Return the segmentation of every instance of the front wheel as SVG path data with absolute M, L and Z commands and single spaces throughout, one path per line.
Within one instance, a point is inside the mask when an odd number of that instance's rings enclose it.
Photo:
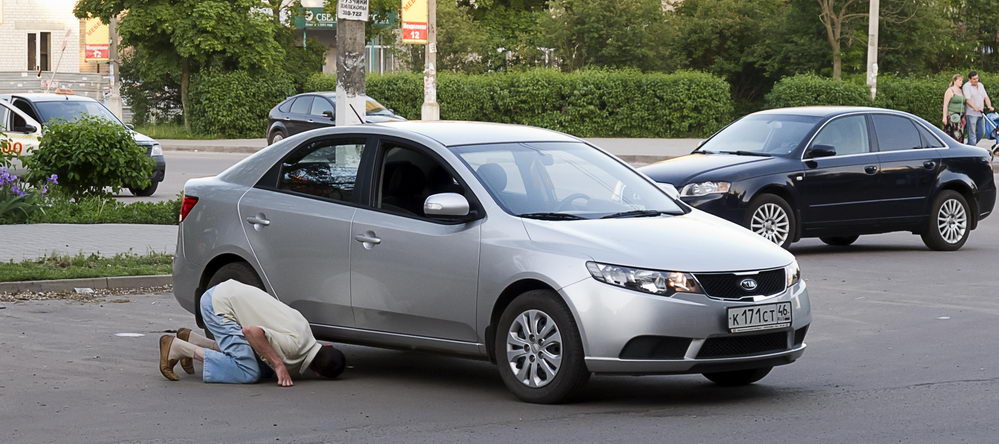
M 966 199 L 958 192 L 951 190 L 945 190 L 937 195 L 931 208 L 929 220 L 921 236 L 926 246 L 933 250 L 944 251 L 954 251 L 960 249 L 965 243 L 970 235 L 971 212 Z
M 586 383 L 590 375 L 585 365 L 584 356 L 578 330 L 571 314 L 555 293 L 548 290 L 532 290 L 519 295 L 504 311 L 497 326 L 494 344 L 494 351 L 501 378 L 505 384 L 517 397 L 526 402 L 549 404 L 562 402 Z
M 135 196 L 142 197 L 146 197 L 151 196 L 154 194 L 158 187 L 159 182 L 151 181 L 149 186 L 145 188 L 137 188 L 129 187 L 130 192 Z
M 709 380 L 721 386 L 730 387 L 749 385 L 758 381 L 765 377 L 772 369 L 772 367 L 766 367 L 762 368 L 724 372 L 706 373 L 702 375 Z
M 772 194 L 763 194 L 753 199 L 749 205 L 744 226 L 764 238 L 786 249 L 791 245 L 795 236 L 796 223 L 792 207 L 782 198 Z

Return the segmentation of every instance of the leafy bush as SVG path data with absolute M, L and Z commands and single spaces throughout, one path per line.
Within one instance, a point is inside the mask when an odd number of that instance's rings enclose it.
M 88 195 L 107 195 L 107 187 L 117 192 L 126 187 L 144 188 L 149 186 L 153 166 L 153 162 L 144 149 L 135 143 L 129 131 L 123 126 L 95 116 L 85 115 L 72 122 L 58 121 L 48 123 L 39 142 L 39 147 L 23 161 L 29 172 L 28 180 L 33 183 L 40 183 L 53 174 L 58 175 L 61 188 L 73 198 Z
M 13 147 L 12 140 L 2 131 L 0 131 L 0 167 L 6 168 L 11 166 L 18 153 L 13 152 Z
M 541 69 L 522 72 L 509 72 L 475 75 L 442 72 L 438 79 L 438 99 L 443 119 L 484 121 L 521 124 L 544 127 L 584 137 L 668 137 L 707 136 L 732 119 L 733 105 L 728 84 L 720 78 L 704 73 L 683 71 L 670 74 L 629 71 L 586 70 L 569 73 Z M 423 92 L 422 74 L 417 73 L 370 75 L 367 80 L 367 94 L 408 119 L 419 118 Z M 306 91 L 335 90 L 334 76 L 314 75 L 305 82 Z
M 885 76 L 879 78 L 876 106 L 904 111 L 920 116 L 935 125 L 941 125 L 943 97 L 954 73 L 942 73 L 937 75 L 925 77 L 901 77 Z M 992 90 L 999 88 L 999 74 L 991 73 L 979 73 L 980 79 L 993 96 Z M 993 99 L 992 104 L 998 107 L 997 100 Z M 967 82 L 967 71 L 962 73 Z
M 190 93 L 190 122 L 195 133 L 214 134 L 229 138 L 248 137 L 262 137 L 267 127 L 267 116 L 270 109 L 285 98 L 296 93 L 293 81 L 283 72 L 266 76 L 255 76 L 243 70 L 224 73 L 212 72 L 197 75 L 192 82 Z
M 777 82 L 771 91 L 766 97 L 766 107 L 775 108 L 801 106 L 832 105 L 851 106 L 872 106 L 867 88 L 861 83 L 843 80 L 837 80 L 812 74 L 804 74 L 784 78 Z
M 91 196 L 72 201 L 66 199 L 52 198 L 42 211 L 32 213 L 24 222 L 29 223 L 95 224 L 109 223 L 174 225 L 178 223 L 178 217 L 181 203 L 180 199 L 161 202 L 140 202 L 125 203 L 114 198 Z

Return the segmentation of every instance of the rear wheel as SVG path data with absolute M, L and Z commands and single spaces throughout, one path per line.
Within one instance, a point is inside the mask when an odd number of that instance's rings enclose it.
M 768 240 L 786 249 L 794 241 L 796 223 L 791 206 L 781 197 L 771 194 L 762 194 L 752 200 L 748 208 L 747 215 L 744 226 Z
M 847 246 L 853 244 L 860 236 L 855 235 L 853 236 L 832 236 L 820 237 L 820 240 L 825 243 L 832 246 Z
M 945 190 L 938 194 L 931 208 L 930 216 L 926 227 L 921 236 L 925 244 L 931 249 L 941 251 L 954 251 L 960 249 L 967 240 L 970 234 L 971 212 L 966 199 L 958 192 L 951 190 Z
M 151 181 L 149 186 L 145 188 L 137 188 L 129 187 L 129 191 L 135 196 L 144 197 L 152 196 L 154 194 L 158 187 L 159 182 Z
M 206 290 L 230 279 L 264 290 L 264 286 L 261 280 L 251 266 L 244 262 L 232 262 L 221 267 L 212 275 L 205 287 Z M 196 307 L 200 310 L 200 301 L 203 294 L 198 295 Z M 206 328 L 204 330 L 208 338 L 213 338 L 213 335 Z
M 580 336 L 572 315 L 554 292 L 547 290 L 532 290 L 519 295 L 505 310 L 499 321 L 493 346 L 501 378 L 506 385 L 517 397 L 526 402 L 551 404 L 564 401 L 588 381 L 590 374 L 585 365 Z
M 743 370 L 725 372 L 705 373 L 702 375 L 709 380 L 721 386 L 729 387 L 742 386 L 754 383 L 765 377 L 772 369 L 772 367 L 765 367 L 763 368 Z

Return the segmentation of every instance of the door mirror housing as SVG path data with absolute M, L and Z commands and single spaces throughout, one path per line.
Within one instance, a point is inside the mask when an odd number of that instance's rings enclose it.
M 460 194 L 454 193 L 440 193 L 429 196 L 426 200 L 423 207 L 425 215 L 429 217 L 449 217 L 454 218 L 467 217 L 470 212 L 470 208 L 468 200 Z
M 834 146 L 828 145 L 814 145 L 807 150 L 804 157 L 807 159 L 811 159 L 825 157 L 831 157 L 837 154 Z
M 679 191 L 675 187 L 675 186 L 669 183 L 657 183 L 658 187 L 664 191 L 669 196 L 674 199 L 679 199 Z
M 25 124 L 25 125 L 11 128 L 13 132 L 20 132 L 28 134 L 34 133 L 38 131 L 38 127 L 32 124 Z
M 333 119 L 335 118 L 334 112 L 332 111 L 327 111 L 329 110 L 322 112 L 322 115 L 332 120 Z

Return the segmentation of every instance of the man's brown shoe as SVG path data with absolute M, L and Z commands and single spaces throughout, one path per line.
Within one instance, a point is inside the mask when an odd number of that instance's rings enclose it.
M 174 337 L 169 335 L 162 335 L 159 341 L 159 349 L 160 353 L 159 368 L 163 376 L 169 380 L 174 381 L 179 381 L 180 378 L 174 373 L 173 368 L 177 364 L 177 360 L 169 360 L 169 353 Z
M 187 374 L 194 374 L 193 359 L 189 358 L 183 358 L 178 361 L 183 369 Z M 189 338 L 192 330 L 188 328 L 181 328 L 177 330 L 176 337 L 186 342 L 190 342 Z

